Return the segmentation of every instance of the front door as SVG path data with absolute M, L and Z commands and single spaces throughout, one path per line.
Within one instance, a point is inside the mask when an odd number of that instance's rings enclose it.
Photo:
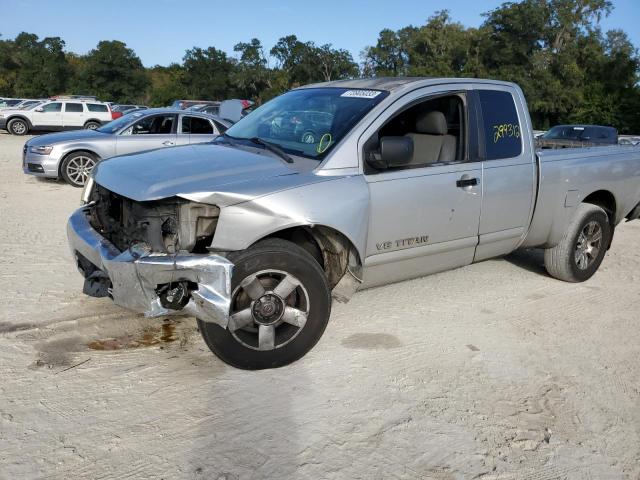
M 36 130 L 40 127 L 48 127 L 45 129 L 61 129 L 63 124 L 62 115 L 62 102 L 52 102 L 36 108 L 32 115 L 32 121 L 33 125 Z
M 118 135 L 116 142 L 116 154 L 120 155 L 138 152 L 171 146 L 175 146 L 177 142 L 176 123 L 176 115 L 172 114 L 146 116 Z
M 391 170 L 381 170 L 365 167 L 365 176 L 370 190 L 370 210 L 364 274 L 364 285 L 371 286 L 416 277 L 472 263 L 477 244 L 482 192 L 482 162 L 471 161 L 467 146 L 469 134 L 469 123 L 476 125 L 475 115 L 468 115 L 468 100 L 465 91 L 446 94 L 433 94 L 410 101 L 408 105 L 397 108 L 398 113 L 390 118 L 375 133 L 380 138 L 387 136 L 407 136 L 413 139 L 414 151 L 411 165 Z

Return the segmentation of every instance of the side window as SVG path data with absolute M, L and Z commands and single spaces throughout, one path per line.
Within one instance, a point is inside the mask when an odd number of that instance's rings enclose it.
M 412 157 L 408 165 L 392 168 L 396 170 L 423 167 L 462 162 L 466 160 L 466 149 L 467 121 L 465 96 L 460 94 L 442 96 L 422 101 L 410 106 L 399 113 L 384 124 L 373 137 L 368 140 L 365 145 L 365 158 L 369 159 L 366 173 L 376 173 L 376 160 L 370 161 L 381 155 L 380 144 L 385 137 L 403 137 L 411 139 L 413 144 L 413 152 Z
M 198 117 L 182 116 L 182 134 L 207 134 L 211 135 L 215 133 L 211 124 L 208 120 Z
M 519 156 L 522 152 L 522 133 L 513 97 L 510 92 L 490 90 L 481 90 L 478 92 L 482 111 L 486 156 L 487 160 L 510 158 Z
M 146 117 L 137 122 L 129 129 L 124 132 L 125 134 L 138 135 L 161 134 L 169 134 L 173 132 L 174 115 L 159 115 L 157 116 L 152 116 Z
M 107 105 L 97 104 L 87 104 L 88 111 L 93 112 L 107 113 L 108 109 Z
M 83 105 L 80 103 L 66 103 L 65 106 L 65 112 L 70 113 L 79 113 L 83 112 Z
M 57 102 L 55 103 L 50 103 L 43 106 L 43 111 L 46 112 L 61 112 L 62 108 L 62 103 Z

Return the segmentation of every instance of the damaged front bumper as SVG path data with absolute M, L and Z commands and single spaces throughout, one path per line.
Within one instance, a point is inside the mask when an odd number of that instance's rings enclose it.
M 210 254 L 168 254 L 152 253 L 137 244 L 122 253 L 91 226 L 87 214 L 87 208 L 83 207 L 74 212 L 68 221 L 67 230 L 69 243 L 79 269 L 85 277 L 84 293 L 96 297 L 110 296 L 117 305 L 152 317 L 175 314 L 192 315 L 203 321 L 215 323 L 226 329 L 230 307 L 232 263 L 222 256 Z M 158 294 L 176 284 L 189 285 L 183 304 L 177 305 L 175 310 L 166 307 L 166 299 L 162 300 Z

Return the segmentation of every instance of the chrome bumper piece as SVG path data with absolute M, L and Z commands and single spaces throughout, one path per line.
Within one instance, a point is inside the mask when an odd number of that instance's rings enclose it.
M 203 321 L 215 323 L 226 329 L 228 320 L 231 292 L 232 263 L 220 255 L 178 254 L 159 254 L 146 251 L 140 246 L 133 246 L 129 250 L 121 252 L 91 226 L 87 217 L 87 208 L 83 207 L 75 211 L 69 219 L 67 226 L 68 238 L 72 253 L 80 265 L 80 255 L 94 266 L 100 275 L 105 274 L 111 282 L 110 295 L 115 303 L 123 307 L 152 317 L 176 314 L 191 315 Z M 197 289 L 192 290 L 187 305 L 180 310 L 171 310 L 162 306 L 156 291 L 158 286 L 187 280 L 197 285 Z M 86 274 L 80 267 L 81 273 Z

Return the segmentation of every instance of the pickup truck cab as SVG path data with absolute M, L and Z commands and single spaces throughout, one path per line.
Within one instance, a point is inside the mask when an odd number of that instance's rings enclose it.
M 405 280 L 507 254 L 519 248 L 545 248 L 545 265 L 552 276 L 572 283 L 589 279 L 603 260 L 619 221 L 640 217 L 640 150 L 618 147 L 535 152 L 530 118 L 521 89 L 511 82 L 465 79 L 378 78 L 331 82 L 298 88 L 266 103 L 212 142 L 109 159 L 98 164 L 83 195 L 86 204 L 72 215 L 68 224 L 69 243 L 85 280 L 84 292 L 95 297 L 110 296 L 117 304 L 151 316 L 179 313 L 195 316 L 207 346 L 224 361 L 241 368 L 254 369 L 282 366 L 299 359 L 319 341 L 330 316 L 331 298 L 345 302 L 358 289 Z

